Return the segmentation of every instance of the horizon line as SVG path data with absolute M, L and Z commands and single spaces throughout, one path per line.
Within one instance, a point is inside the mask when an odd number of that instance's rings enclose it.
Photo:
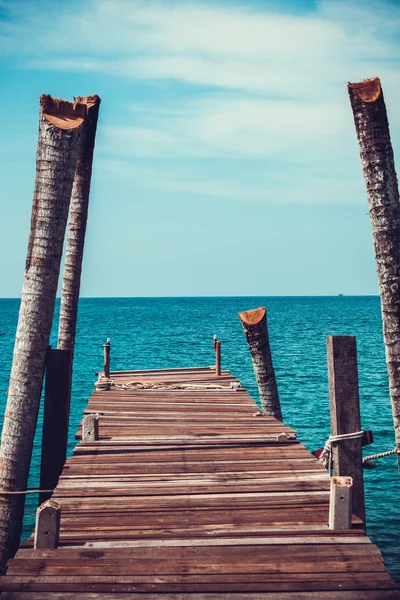
M 379 294 L 341 294 L 301 295 L 268 295 L 260 294 L 258 295 L 182 295 L 148 296 L 144 295 L 126 296 L 81 296 L 78 300 L 101 299 L 171 299 L 218 298 L 380 298 Z M 0 300 L 21 300 L 21 297 L 9 297 L 5 296 L 0 298 Z M 60 300 L 62 296 L 57 296 L 55 300 Z

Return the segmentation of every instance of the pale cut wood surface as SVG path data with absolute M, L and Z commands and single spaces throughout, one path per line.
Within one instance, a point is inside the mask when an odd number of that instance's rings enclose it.
M 132 382 L 191 384 L 199 387 L 188 389 L 113 389 L 91 394 L 85 414 L 99 413 L 99 441 L 78 443 L 72 457 L 67 460 L 53 497 L 62 506 L 59 547 L 51 550 L 34 550 L 32 538 L 23 544 L 13 560 L 9 561 L 7 574 L 0 583 L 1 600 L 47 600 L 139 598 L 172 600 L 261 599 L 292 600 L 307 598 L 325 600 L 386 600 L 400 598 L 386 569 L 379 551 L 366 536 L 359 518 L 353 516 L 351 529 L 337 531 L 328 530 L 330 479 L 325 469 L 296 439 L 294 430 L 271 417 L 260 415 L 258 408 L 242 388 L 236 391 L 228 386 L 237 380 L 225 371 L 218 379 L 210 368 L 181 370 L 110 373 L 116 385 Z M 224 388 L 208 389 L 201 387 L 222 379 Z M 284 431 L 290 438 L 277 440 Z M 81 438 L 81 426 L 76 435 Z

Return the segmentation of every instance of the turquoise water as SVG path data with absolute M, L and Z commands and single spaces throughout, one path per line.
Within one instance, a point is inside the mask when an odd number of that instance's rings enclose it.
M 257 402 L 257 391 L 246 343 L 237 312 L 267 305 L 271 346 L 285 422 L 297 430 L 299 439 L 311 450 L 322 446 L 329 434 L 329 401 L 327 381 L 325 340 L 327 335 L 353 335 L 357 336 L 362 422 L 364 428 L 373 430 L 375 443 L 365 449 L 366 455 L 393 448 L 394 440 L 382 336 L 379 301 L 378 297 L 327 297 L 269 298 L 263 297 L 223 298 L 139 298 L 81 299 L 74 368 L 69 443 L 69 455 L 75 446 L 74 435 L 96 378 L 94 373 L 102 368 L 102 345 L 107 337 L 111 338 L 111 369 L 167 368 L 211 365 L 214 361 L 212 338 L 215 332 L 222 341 L 222 366 L 239 378 Z M 378 468 L 364 472 L 365 479 L 368 533 L 382 551 L 388 568 L 393 576 L 400 580 L 400 518 L 398 507 L 400 496 L 400 478 L 397 468 L 397 458 L 392 456 L 378 461 Z M 0 301 L 0 336 L 2 360 L 0 364 L 0 414 L 4 411 L 18 313 L 19 301 L 4 299 Z M 37 497 L 32 495 L 27 498 L 24 536 L 28 536 L 33 528 Z M 30 486 L 39 485 L 40 439 L 37 435 L 31 469 Z M 51 343 L 56 347 L 56 330 Z M 58 306 L 54 323 L 58 320 Z

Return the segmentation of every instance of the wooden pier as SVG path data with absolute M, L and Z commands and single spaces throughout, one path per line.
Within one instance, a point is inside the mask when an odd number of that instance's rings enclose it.
M 358 518 L 353 516 L 350 530 L 329 530 L 330 477 L 324 467 L 299 443 L 293 430 L 272 417 L 264 416 L 237 380 L 224 370 L 218 378 L 209 367 L 155 371 L 113 372 L 109 376 L 114 383 L 109 390 L 93 391 L 85 413 L 98 415 L 98 440 L 80 441 L 67 461 L 52 499 L 61 506 L 60 534 L 57 549 L 34 549 L 34 537 L 23 543 L 0 582 L 1 600 L 41 600 L 133 598 L 175 600 L 257 599 L 374 600 L 400 599 L 400 595 L 386 570 L 379 550 L 367 537 Z

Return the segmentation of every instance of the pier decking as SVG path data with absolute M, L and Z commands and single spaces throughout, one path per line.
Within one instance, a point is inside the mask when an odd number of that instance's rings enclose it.
M 53 497 L 62 506 L 59 548 L 50 550 L 33 549 L 33 538 L 24 543 L 14 558 L 8 562 L 8 572 L 1 580 L 2 600 L 34 600 L 83 598 L 88 600 L 121 598 L 211 600 L 219 598 L 292 600 L 305 598 L 325 600 L 384 600 L 400 598 L 386 570 L 379 549 L 370 542 L 356 516 L 351 530 L 333 531 L 328 528 L 330 478 L 321 464 L 296 440 L 294 431 L 273 418 L 262 416 L 248 394 L 227 371 L 217 378 L 209 368 L 156 371 L 112 372 L 111 378 L 116 384 L 108 391 L 93 391 L 85 413 L 99 413 L 99 441 L 78 443 L 72 457 L 67 460 Z

